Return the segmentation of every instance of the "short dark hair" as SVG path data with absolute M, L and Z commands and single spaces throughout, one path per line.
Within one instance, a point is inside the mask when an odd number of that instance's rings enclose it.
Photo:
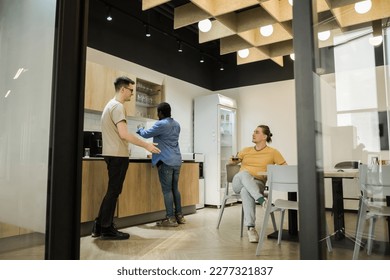
M 264 133 L 267 137 L 266 142 L 268 143 L 272 142 L 272 139 L 271 138 L 273 135 L 270 130 L 270 128 L 266 125 L 259 125 L 258 127 L 262 129 L 263 135 Z
M 164 117 L 171 117 L 171 109 L 170 105 L 166 102 L 161 102 L 163 103 L 158 104 L 157 108 L 157 112 L 161 112 L 162 113 Z
M 118 92 L 121 88 L 121 87 L 125 86 L 129 86 L 129 84 L 133 85 L 136 83 L 133 80 L 125 76 L 121 76 L 116 79 L 114 83 L 115 91 Z

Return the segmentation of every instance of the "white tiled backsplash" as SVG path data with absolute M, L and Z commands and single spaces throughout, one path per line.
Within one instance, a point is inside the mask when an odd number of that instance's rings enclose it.
M 100 123 L 101 113 L 90 113 L 84 112 L 84 131 L 101 131 L 101 121 Z M 189 131 L 182 127 L 180 139 L 180 146 L 182 152 L 193 152 L 190 150 L 191 145 L 191 141 Z M 139 124 L 143 124 L 146 128 L 150 128 L 156 121 L 146 121 L 136 120 L 129 118 L 127 120 L 129 132 L 133 132 L 135 133 Z M 129 150 L 131 153 L 131 157 L 146 157 L 149 152 L 142 148 L 135 145 L 129 144 Z M 151 143 L 152 137 L 151 139 L 142 139 Z

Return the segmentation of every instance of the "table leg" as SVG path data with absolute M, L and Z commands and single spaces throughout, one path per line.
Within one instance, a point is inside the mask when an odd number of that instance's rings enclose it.
M 289 210 L 288 213 L 288 231 L 290 235 L 298 235 L 298 224 L 297 211 L 295 210 Z M 288 192 L 288 200 L 297 201 L 297 193 Z
M 388 233 L 389 237 L 389 241 L 388 241 L 390 245 L 390 217 L 387 217 Z M 390 206 L 390 196 L 386 196 L 386 202 L 387 206 Z
M 341 240 L 345 238 L 344 232 L 345 228 L 344 213 L 343 192 L 343 189 L 342 178 L 332 178 L 332 187 L 333 207 L 334 223 L 335 239 L 337 240 Z

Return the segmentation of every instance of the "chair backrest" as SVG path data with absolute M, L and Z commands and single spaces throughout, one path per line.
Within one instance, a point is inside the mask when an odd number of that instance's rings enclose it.
M 361 164 L 359 167 L 359 178 L 361 190 L 363 193 L 363 197 L 367 198 L 368 197 L 382 197 L 390 195 L 390 165 L 371 165 L 369 166 L 365 164 Z
M 227 182 L 230 183 L 231 183 L 235 174 L 239 172 L 241 166 L 238 164 L 227 164 L 226 166 Z
M 269 200 L 272 200 L 272 191 L 291 192 L 298 192 L 298 171 L 296 165 L 267 165 L 267 175 L 269 190 Z
M 336 164 L 334 168 L 339 169 L 358 169 L 359 167 L 359 162 L 357 161 L 342 161 L 344 162 L 340 162 Z

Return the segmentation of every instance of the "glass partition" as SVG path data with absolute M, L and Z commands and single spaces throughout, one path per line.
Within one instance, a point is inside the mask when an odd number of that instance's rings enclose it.
M 360 1 L 351 1 L 347 6 L 339 7 L 334 3 L 330 6 L 330 10 L 319 14 L 319 24 L 312 27 L 315 32 L 329 32 L 329 36 L 325 38 L 318 37 L 318 45 L 317 74 L 320 78 L 323 152 L 324 164 L 325 206 L 332 216 L 328 216 L 332 236 L 332 243 L 338 255 L 342 254 L 347 259 L 352 259 L 353 251 L 356 240 L 358 215 L 361 205 L 362 194 L 359 169 L 360 164 L 388 165 L 390 161 L 389 144 L 389 77 L 388 60 L 389 42 L 388 37 L 389 31 L 388 27 L 390 11 L 387 1 L 372 1 L 372 9 L 364 13 L 357 12 L 354 4 Z M 369 221 L 361 228 L 363 236 L 360 246 L 359 259 L 390 259 L 389 232 L 389 221 L 385 218 L 380 220 L 378 216 L 370 222 L 376 222 L 375 232 L 369 232 Z M 370 236 L 374 239 L 372 251 L 367 253 L 367 245 Z M 383 196 L 379 207 L 386 207 L 386 196 Z
M 49 131 L 52 77 L 53 53 L 56 1 L 46 0 L 24 1 L 0 0 L 0 141 L 0 259 L 44 259 L 44 244 L 45 238 L 47 181 L 48 175 Z

